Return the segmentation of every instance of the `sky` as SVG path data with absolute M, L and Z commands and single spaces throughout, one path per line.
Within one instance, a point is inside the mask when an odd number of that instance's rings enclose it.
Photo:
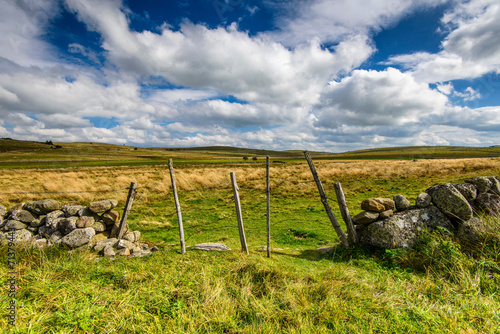
M 143 147 L 193 147 L 218 145 L 281 150 L 293 149 L 338 152 L 381 147 L 435 145 L 472 147 L 500 145 L 500 2 L 496 0 L 237 0 L 0 0 L 0 137 L 24 140 L 64 142 L 100 142 Z

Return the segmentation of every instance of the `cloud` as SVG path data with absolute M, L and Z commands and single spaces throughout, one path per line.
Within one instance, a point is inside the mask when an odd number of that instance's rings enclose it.
M 341 43 L 336 49 L 338 54 L 321 48 L 319 39 L 306 44 L 298 46 L 291 50 L 263 35 L 250 37 L 247 32 L 241 32 L 235 24 L 225 28 L 210 29 L 203 25 L 184 22 L 178 31 L 171 30 L 164 25 L 160 34 L 144 31 L 140 33 L 130 31 L 125 13 L 120 2 L 114 1 L 95 1 L 67 0 L 68 7 L 91 29 L 98 31 L 103 37 L 102 47 L 108 51 L 111 59 L 124 70 L 145 75 L 160 75 L 172 84 L 199 89 L 212 89 L 223 95 L 232 95 L 241 100 L 266 103 L 309 104 L 315 102 L 325 82 L 333 78 L 341 70 L 349 71 L 363 61 L 374 51 L 367 43 L 366 37 L 354 37 Z
M 462 3 L 456 6 L 442 18 L 442 22 L 447 28 L 449 32 L 441 44 L 442 51 L 436 54 L 422 53 L 395 56 L 389 59 L 385 64 L 397 64 L 410 69 L 417 80 L 428 83 L 443 82 L 452 80 L 476 78 L 493 71 L 500 73 L 500 19 L 500 4 L 495 0 L 477 0 Z
M 436 1 L 430 0 L 413 1 L 409 0 L 391 0 L 387 1 L 371 0 L 352 0 L 348 1 L 336 0 L 319 0 L 307 1 L 300 0 L 296 1 L 286 1 L 267 4 L 272 7 L 278 7 L 283 14 L 276 19 L 279 30 L 269 33 L 274 39 L 282 42 L 287 45 L 293 46 L 305 43 L 312 39 L 319 39 L 323 43 L 335 43 L 344 40 L 346 36 L 357 35 L 366 35 L 373 31 L 377 31 L 395 24 L 403 17 L 418 9 L 437 6 L 447 1 L 441 0 Z
M 53 49 L 51 45 L 45 42 L 40 38 L 51 20 L 58 15 L 60 11 L 58 2 L 50 0 L 31 1 L 29 0 L 4 0 L 2 3 L 2 8 L 0 12 L 0 58 L 4 58 L 23 66 L 50 66 L 54 64 L 54 60 L 51 54 Z
M 419 122 L 421 118 L 433 114 L 440 114 L 448 101 L 446 96 L 430 88 L 425 84 L 419 83 L 409 74 L 405 74 L 394 68 L 379 72 L 377 71 L 355 70 L 351 76 L 343 79 L 339 82 L 332 82 L 322 95 L 321 102 L 315 109 L 315 113 L 318 119 L 315 123 L 316 127 L 336 128 L 342 124 L 360 126 L 383 125 L 390 126 L 394 125 L 401 126 L 406 124 Z

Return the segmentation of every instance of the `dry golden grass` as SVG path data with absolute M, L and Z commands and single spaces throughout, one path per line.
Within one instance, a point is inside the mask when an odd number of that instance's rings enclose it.
M 123 203 L 127 194 L 127 188 L 131 182 L 136 182 L 140 188 L 137 199 L 146 202 L 158 196 L 167 196 L 171 190 L 170 174 L 167 166 L 145 166 L 141 167 L 93 167 L 58 169 L 31 169 L 3 170 L 0 176 L 0 203 L 7 206 L 24 201 L 37 200 L 41 198 L 54 198 L 82 202 L 111 197 L 116 198 Z M 472 159 L 439 159 L 414 161 L 408 160 L 323 161 L 317 161 L 315 164 L 321 179 L 326 183 L 357 179 L 406 179 L 431 177 L 436 178 L 481 175 L 500 175 L 500 158 L 474 158 Z M 265 189 L 265 168 L 262 163 L 252 165 L 201 165 L 175 166 L 176 183 L 179 190 L 231 189 L 229 173 L 234 171 L 239 186 L 261 190 Z M 307 191 L 316 188 L 306 161 L 296 163 L 276 164 L 271 167 L 271 185 L 284 191 Z M 121 190 L 115 193 L 97 193 L 94 191 L 110 191 Z M 73 191 L 76 193 L 56 193 Z

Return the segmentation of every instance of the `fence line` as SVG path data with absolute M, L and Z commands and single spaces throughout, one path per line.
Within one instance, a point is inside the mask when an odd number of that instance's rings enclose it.
M 1 193 L 0 194 L 1 195 L 10 195 L 29 194 L 63 194 L 84 193 L 102 193 L 119 192 L 123 192 L 130 189 L 128 186 L 127 188 L 111 190 L 107 190 L 87 191 L 42 191 L 22 192 Z

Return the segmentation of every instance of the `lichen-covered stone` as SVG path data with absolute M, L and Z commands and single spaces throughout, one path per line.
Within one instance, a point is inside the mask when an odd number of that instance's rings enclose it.
M 475 217 L 467 221 L 462 222 L 459 227 L 456 235 L 457 235 L 459 242 L 464 248 L 473 249 L 484 242 L 484 234 L 487 230 L 487 226 L 484 221 L 479 218 Z
M 428 188 L 426 191 L 432 198 L 432 203 L 442 211 L 446 215 L 454 220 L 463 221 L 469 220 L 472 216 L 473 212 L 469 203 L 461 193 L 452 185 L 448 183 Z
M 478 195 L 475 201 L 475 206 L 480 210 L 485 212 L 490 215 L 499 216 L 500 212 L 500 196 L 492 193 L 483 193 Z
M 379 212 L 385 211 L 385 206 L 374 199 L 373 198 L 370 198 L 363 200 L 361 204 L 361 209 L 366 211 Z
M 430 195 L 426 193 L 420 193 L 417 197 L 415 203 L 417 207 L 422 208 L 428 207 L 431 203 L 432 199 Z
M 104 222 L 98 221 L 89 227 L 93 228 L 97 233 L 98 233 L 106 231 L 107 226 L 106 225 Z
M 96 235 L 89 241 L 88 246 L 90 248 L 94 248 L 95 245 L 99 242 L 108 238 L 108 235 L 105 233 L 96 233 Z
M 76 225 L 78 228 L 82 228 L 91 227 L 95 222 L 95 218 L 92 216 L 80 216 L 82 217 L 78 217 L 78 219 L 76 223 Z
M 21 243 L 25 244 L 26 243 L 30 243 L 33 239 L 33 234 L 29 231 L 25 229 L 20 229 L 12 232 L 6 233 L 5 236 L 9 242 L 11 239 L 15 243 Z
M 404 196 L 400 194 L 394 196 L 393 200 L 395 203 L 395 207 L 397 211 L 402 211 L 407 210 L 410 206 L 410 201 Z
M 52 232 L 56 231 L 58 228 L 58 224 L 61 218 L 65 218 L 65 213 L 59 210 L 57 210 L 47 214 L 45 220 L 45 224 L 50 230 Z
M 124 239 L 120 239 L 122 240 L 118 240 L 114 246 L 117 250 L 125 248 L 129 249 L 133 249 L 135 247 L 134 243 Z
M 30 226 L 35 227 L 39 227 L 46 224 L 46 216 L 42 215 L 44 216 L 40 216 L 36 219 L 30 223 Z
M 31 212 L 30 212 L 26 210 L 15 210 L 9 215 L 9 219 L 13 220 L 17 220 L 26 224 L 29 224 L 35 221 L 36 219 Z
M 59 218 L 58 221 L 57 225 L 59 230 L 65 235 L 69 234 L 70 233 L 77 228 L 76 223 L 78 219 L 78 217 L 67 217 L 63 218 Z
M 478 193 L 478 194 L 487 192 L 492 186 L 492 183 L 489 177 L 480 176 L 478 177 L 473 177 L 466 180 L 465 181 L 466 183 L 470 183 L 476 186 Z
M 6 224 L 4 225 L 3 230 L 6 232 L 14 230 L 17 230 L 26 229 L 28 225 L 17 220 L 7 220 Z
M 434 206 L 430 206 L 426 208 L 396 212 L 392 217 L 375 222 L 357 230 L 358 238 L 362 244 L 388 249 L 399 248 L 410 248 L 418 239 L 420 230 L 439 226 L 449 229 L 454 229 L 449 219 Z
M 108 225 L 112 225 L 119 221 L 120 215 L 121 214 L 117 211 L 112 210 L 105 212 L 101 217 L 104 222 Z
M 456 183 L 458 184 L 453 184 L 453 185 L 464 197 L 469 203 L 471 203 L 476 199 L 477 195 L 477 189 L 475 185 L 471 183 Z
M 91 228 L 84 228 L 82 229 L 76 229 L 61 239 L 61 243 L 62 243 L 71 248 L 76 248 L 88 243 L 95 235 L 95 230 Z
M 491 176 L 487 178 L 491 181 L 490 193 L 491 192 L 495 194 L 500 195 L 500 179 L 497 177 L 495 176 Z
M 84 207 L 82 205 L 71 203 L 73 204 L 64 204 L 61 208 L 60 210 L 64 212 L 67 217 L 72 216 L 78 216 L 78 212 Z
M 7 212 L 7 210 L 5 206 L 1 205 L 0 206 L 0 217 L 2 217 L 6 216 Z
M 358 225 L 362 225 L 369 224 L 375 221 L 379 218 L 379 213 L 377 212 L 368 211 L 364 211 L 352 217 L 353 224 Z
M 394 215 L 394 211 L 391 209 L 384 211 L 380 213 L 378 219 L 385 219 L 390 217 Z
M 51 199 L 46 199 L 38 201 L 28 202 L 23 205 L 23 209 L 31 212 L 37 215 L 44 215 L 57 210 L 60 210 L 61 205 L 58 201 Z
M 96 252 L 100 252 L 101 251 L 108 245 L 112 246 L 112 247 L 117 243 L 118 239 L 114 238 L 108 238 L 110 239 L 105 239 L 97 242 L 95 246 L 94 245 L 94 249 Z
M 89 204 L 89 209 L 93 212 L 97 214 L 98 213 L 103 213 L 107 211 L 111 210 L 117 206 L 118 202 L 117 200 L 113 199 L 108 199 L 106 200 L 96 201 Z
M 116 255 L 114 248 L 113 249 L 112 245 L 109 244 L 105 246 L 102 251 L 104 256 L 107 257 L 112 257 Z

